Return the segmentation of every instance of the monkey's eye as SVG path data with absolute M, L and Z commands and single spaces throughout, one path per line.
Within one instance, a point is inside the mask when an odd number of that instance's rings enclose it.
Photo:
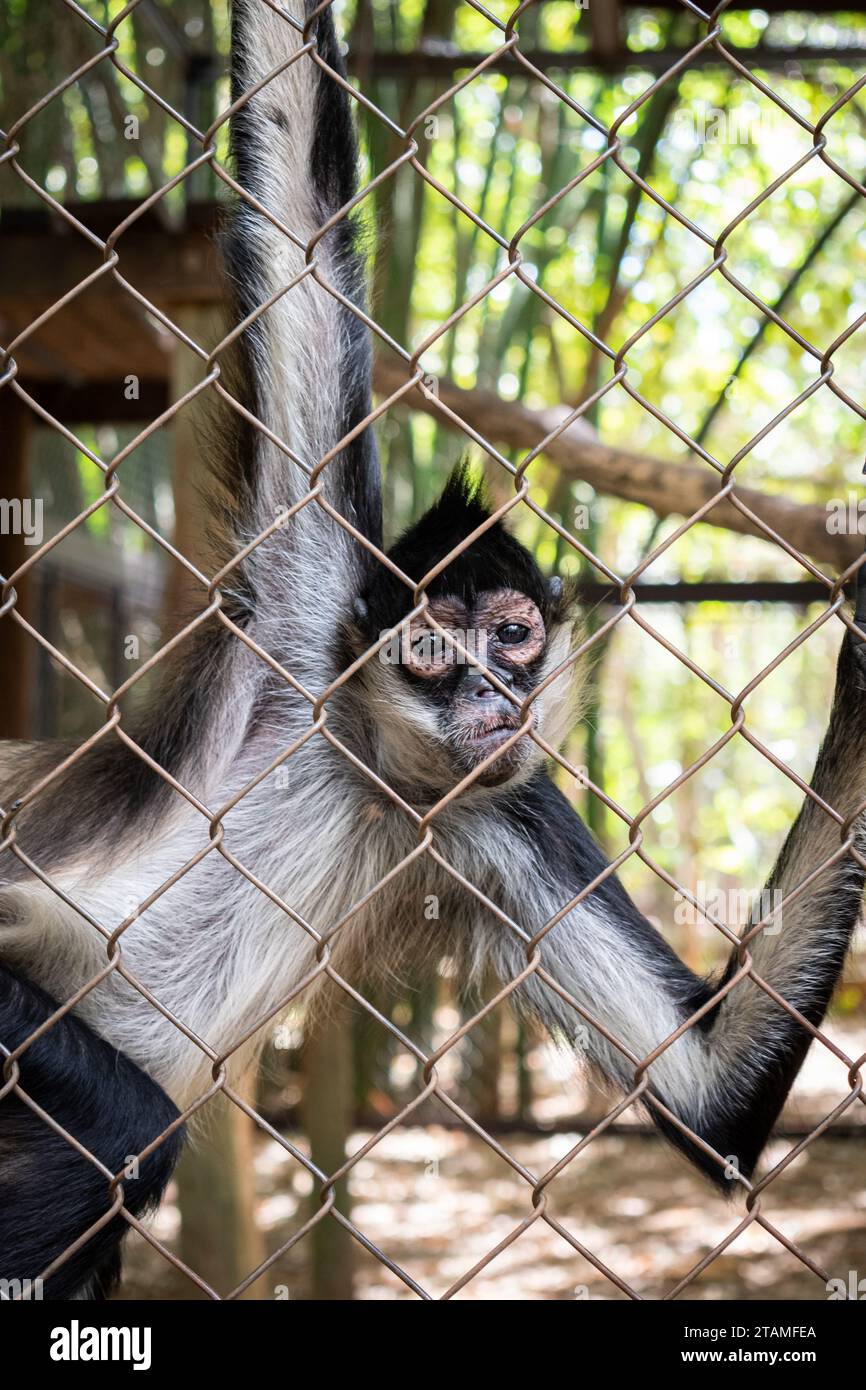
M 496 630 L 496 636 L 501 645 L 508 646 L 519 645 L 525 641 L 530 634 L 530 630 L 527 625 L 515 622 L 501 624 Z

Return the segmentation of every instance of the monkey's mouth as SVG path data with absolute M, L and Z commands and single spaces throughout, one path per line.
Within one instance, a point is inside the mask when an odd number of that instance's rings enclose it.
M 484 757 L 506 742 L 520 726 L 519 722 L 502 717 L 493 721 L 485 721 L 474 726 L 469 733 L 469 743 L 476 754 L 483 753 Z
M 527 751 L 525 738 L 518 739 L 507 749 L 502 748 L 520 727 L 520 719 L 502 716 L 487 720 L 479 721 L 467 731 L 463 744 L 460 761 L 470 768 L 476 767 L 497 751 L 503 749 L 482 775 L 480 779 L 481 785 L 495 785 L 508 779 L 524 761 Z

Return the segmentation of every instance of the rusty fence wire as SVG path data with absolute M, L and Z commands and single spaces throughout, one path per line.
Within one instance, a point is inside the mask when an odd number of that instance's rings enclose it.
M 328 976 L 423 1068 L 424 1087 L 334 1173 L 324 1173 L 229 1084 L 227 1058 L 275 1016 L 272 1009 L 225 1055 L 218 1055 L 165 1008 L 123 964 L 122 937 L 139 916 L 207 853 L 219 853 L 260 892 L 277 901 L 297 929 L 311 930 L 238 860 L 224 839 L 222 819 L 250 787 L 221 807 L 207 807 L 166 770 L 146 761 L 209 822 L 210 843 L 113 929 L 87 918 L 106 943 L 106 965 L 6 1058 L 0 1098 L 14 1092 L 106 1178 L 106 1213 L 41 1275 L 47 1277 L 117 1213 L 207 1296 L 236 1298 L 321 1221 L 337 1221 L 415 1295 L 432 1296 L 336 1206 L 335 1186 L 399 1124 L 431 1097 L 504 1161 L 527 1186 L 524 1218 L 444 1291 L 451 1298 L 535 1223 L 544 1222 L 627 1297 L 643 1297 L 561 1220 L 547 1194 L 552 1181 L 637 1101 L 661 1104 L 647 1095 L 647 1068 L 696 1018 L 691 1019 L 646 1057 L 635 1057 L 545 971 L 544 939 L 562 918 L 632 855 L 706 916 L 706 909 L 653 859 L 643 843 L 642 825 L 651 812 L 735 738 L 742 738 L 805 792 L 800 778 L 748 728 L 746 697 L 818 628 L 836 618 L 851 628 L 842 590 L 863 561 L 857 560 L 837 578 L 827 574 L 747 507 L 737 490 L 737 467 L 756 445 L 818 390 L 830 390 L 862 420 L 866 413 L 834 378 L 834 355 L 866 321 L 864 313 L 826 347 L 810 342 L 741 280 L 728 259 L 727 243 L 735 230 L 805 164 L 818 159 L 865 199 L 866 187 L 829 153 L 828 125 L 866 83 L 866 75 L 836 98 L 816 123 L 809 122 L 725 45 L 721 20 L 730 0 L 707 12 L 690 0 L 679 0 L 694 25 L 694 42 L 607 127 L 521 52 L 520 19 L 540 0 L 526 0 L 503 19 L 475 0 L 463 0 L 490 25 L 496 47 L 402 128 L 319 57 L 314 25 L 327 0 L 303 23 L 276 0 L 259 0 L 303 37 L 295 62 L 315 63 L 402 142 L 402 152 L 304 245 L 310 272 L 329 293 L 338 293 L 317 270 L 315 248 L 324 233 L 405 165 L 498 245 L 500 269 L 413 350 L 393 340 L 369 315 L 338 296 L 405 364 L 405 382 L 371 412 L 366 426 L 418 388 L 445 418 L 513 478 L 513 494 L 493 514 L 498 519 L 526 507 L 618 591 L 609 616 L 563 664 L 574 664 L 621 623 L 634 622 L 730 707 L 731 727 L 649 803 L 630 813 L 590 781 L 589 789 L 628 829 L 628 848 L 532 937 L 447 862 L 436 846 L 436 816 L 478 776 L 478 768 L 423 816 L 409 807 L 369 769 L 363 770 L 415 823 L 418 844 L 408 859 L 428 856 L 524 943 L 526 966 L 432 1052 L 426 1052 L 334 969 L 329 944 L 361 904 L 317 937 L 317 966 L 279 1007 L 283 1009 L 321 976 Z M 121 60 L 119 30 L 142 0 L 131 0 L 108 25 L 102 26 L 73 0 L 58 0 L 59 23 L 87 25 L 100 41 L 98 49 L 3 131 L 0 162 L 101 258 L 101 264 L 0 348 L 0 383 L 103 473 L 103 493 L 28 557 L 3 583 L 0 618 L 18 625 L 104 707 L 105 723 L 61 764 L 4 811 L 0 852 L 13 855 L 70 906 L 81 912 L 43 866 L 32 861 L 17 840 L 16 817 L 101 739 L 119 739 L 139 757 L 147 758 L 123 727 L 119 701 L 201 623 L 217 620 L 273 666 L 271 659 L 221 609 L 221 590 L 243 555 L 214 575 L 205 574 L 131 507 L 123 496 L 119 469 L 141 443 L 204 392 L 217 392 L 232 410 L 241 408 L 220 380 L 220 356 L 241 330 L 236 326 L 212 352 L 195 342 L 123 275 L 123 234 L 158 201 L 206 165 L 235 195 L 265 213 L 219 162 L 216 138 L 248 93 L 201 131 Z M 212 1067 L 212 1085 L 187 1108 L 173 1130 L 221 1091 L 310 1174 L 320 1196 L 319 1210 L 232 1291 L 216 1291 L 125 1208 L 122 1179 L 34 1104 L 20 1083 L 19 1058 L 88 993 L 115 971 L 205 1053 Z M 632 1090 L 548 1171 L 532 1173 L 454 1099 L 436 1070 L 441 1059 L 534 973 L 633 1062 Z M 826 608 L 741 691 L 728 691 L 651 624 L 637 603 L 634 585 L 658 556 L 723 502 L 737 509 L 756 532 L 791 557 L 826 589 Z M 204 598 L 197 616 L 112 693 L 104 692 L 18 610 L 16 585 L 50 550 L 100 509 L 114 506 L 185 570 Z M 532 463 L 556 437 L 610 391 L 624 391 L 717 474 L 718 491 L 627 574 L 616 574 L 575 535 L 542 509 L 532 492 Z M 701 284 L 718 275 L 799 346 L 815 366 L 811 382 L 726 464 L 718 460 L 638 390 L 629 376 L 629 355 L 642 338 Z M 607 161 L 706 248 L 707 266 L 617 348 L 599 338 L 536 283 L 522 261 L 521 242 L 538 221 Z M 607 363 L 608 378 L 515 465 L 439 399 L 423 364 L 423 354 L 498 285 L 513 277 L 594 347 Z M 108 277 L 200 359 L 202 379 L 107 461 L 32 397 L 20 377 L 15 354 L 42 326 L 100 278 Z M 621 129 L 658 91 L 698 59 L 710 56 L 752 87 L 811 138 L 811 146 L 714 237 L 688 218 L 635 171 L 625 156 Z M 499 233 L 433 176 L 420 159 L 415 135 L 421 125 L 489 67 L 505 57 L 596 131 L 605 147 L 507 236 Z M 102 240 L 29 175 L 18 158 L 20 133 L 50 103 L 102 62 L 110 64 L 183 130 L 193 155 L 182 170 L 143 200 Z M 748 945 L 770 917 L 753 925 L 739 944 L 739 969 L 723 993 L 749 977 L 836 1057 L 846 1092 L 837 1106 L 756 1183 L 743 1180 L 745 1214 L 664 1296 L 679 1295 L 749 1226 L 759 1225 L 825 1284 L 830 1276 L 763 1210 L 762 1195 L 797 1156 L 863 1097 L 860 1070 L 866 1054 L 850 1058 L 819 1029 L 811 1027 L 754 971 Z M 266 772 L 282 764 L 310 738 L 323 738 L 347 754 L 328 724 L 328 701 L 351 674 L 346 671 L 318 697 L 301 690 L 310 703 L 311 727 L 293 748 L 282 750 Z M 543 691 L 537 689 L 525 704 L 517 737 L 530 737 L 573 778 L 587 778 L 532 728 L 531 705 Z M 342 440 L 310 471 L 308 492 L 291 510 L 323 504 L 317 480 L 344 444 Z M 840 844 L 826 864 L 855 851 L 850 821 L 814 798 L 839 826 Z M 411 577 L 419 612 L 440 565 L 428 575 Z M 407 865 L 397 863 L 363 900 L 368 902 Z M 328 505 L 333 520 L 370 550 L 370 543 Z M 667 1117 L 706 1151 L 706 1145 L 667 1111 Z M 169 1136 L 167 1130 L 137 1157 L 142 1160 Z M 712 923 L 732 943 L 736 936 L 715 918 Z M 438 628 L 445 642 L 460 649 L 452 634 Z M 247 547 L 247 553 L 271 533 L 273 525 Z M 379 642 L 360 660 L 375 659 Z

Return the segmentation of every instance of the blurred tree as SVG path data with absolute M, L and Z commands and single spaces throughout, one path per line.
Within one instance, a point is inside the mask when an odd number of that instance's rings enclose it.
M 341 1169 L 347 1158 L 347 1146 L 353 1122 L 354 1092 L 351 1016 L 340 995 L 333 1005 L 331 1013 L 306 1035 L 303 1050 L 305 1083 L 304 1087 L 303 1116 L 313 1163 L 329 1177 Z M 330 1213 L 319 1220 L 308 1237 L 312 1251 L 311 1297 L 316 1300 L 337 1301 L 352 1299 L 356 1254 L 354 1238 Z M 347 1218 L 351 1218 L 351 1204 L 348 1180 L 344 1178 L 337 1183 L 334 1192 L 334 1208 Z M 316 1183 L 313 1191 L 311 1213 L 318 1211 L 320 1184 Z

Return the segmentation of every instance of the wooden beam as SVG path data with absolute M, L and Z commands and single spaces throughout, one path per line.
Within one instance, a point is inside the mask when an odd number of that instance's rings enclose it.
M 18 380 L 27 391 L 41 379 L 62 382 L 68 387 L 80 387 L 91 381 L 114 382 L 120 393 L 128 376 L 146 379 L 169 377 L 171 360 L 179 349 L 178 337 L 156 322 L 152 315 L 115 285 L 104 295 L 96 296 L 90 289 L 48 317 L 33 333 L 15 348 L 14 356 L 19 369 Z M 51 306 L 51 301 L 0 301 L 0 341 L 11 342 Z M 174 321 L 182 305 L 168 305 L 168 312 Z
M 770 603 L 782 603 L 800 607 L 828 600 L 828 589 L 818 581 L 681 581 L 669 583 L 638 583 L 633 586 L 639 604 L 716 602 L 731 603 L 759 602 Z M 602 582 L 586 582 L 578 586 L 579 601 L 586 606 L 604 602 L 619 605 L 619 592 L 610 585 Z
M 221 212 L 216 204 L 202 204 L 178 230 L 169 230 L 154 217 L 145 215 L 134 222 L 115 244 L 120 258 L 117 269 L 136 289 L 159 305 L 215 303 L 225 296 L 223 269 L 215 238 Z M 16 306 L 34 302 L 52 304 L 96 270 L 104 261 L 98 249 L 60 220 L 40 208 L 5 212 L 0 227 L 0 318 Z M 69 211 L 104 240 L 138 205 L 133 201 L 70 206 Z M 110 272 L 96 280 L 82 295 L 89 305 L 119 291 L 114 276 Z
M 118 417 L 107 397 L 112 380 L 123 408 L 124 379 L 132 375 L 142 380 L 169 380 L 174 356 L 182 349 L 176 336 L 110 273 L 99 277 L 41 323 L 15 350 L 21 385 L 37 397 L 36 382 L 61 383 L 70 394 L 94 380 L 104 383 L 110 418 L 136 418 L 135 406 Z M 103 263 L 99 250 L 43 209 L 22 209 L 5 213 L 0 224 L 0 346 L 9 344 Z M 119 272 L 149 302 L 176 322 L 181 311 L 215 305 L 227 299 L 225 279 L 215 240 L 222 210 L 214 204 L 200 205 L 181 228 L 170 230 L 149 213 L 136 220 L 118 240 Z M 126 201 L 71 206 L 72 214 L 104 239 L 131 214 L 137 204 Z
M 488 71 L 503 72 L 511 76 L 525 75 L 525 71 L 509 53 L 492 60 L 483 52 L 463 52 L 455 45 L 451 51 L 418 51 L 411 54 L 379 50 L 370 55 L 350 55 L 350 70 L 364 62 L 369 63 L 368 73 L 374 77 L 428 77 L 451 81 L 455 73 L 472 69 L 484 60 Z M 583 51 L 521 49 L 522 56 L 542 72 L 600 71 L 616 75 L 627 69 L 638 69 L 654 76 L 664 73 L 689 52 L 687 48 L 667 48 L 637 52 L 621 47 L 604 56 L 590 47 Z M 812 45 L 780 46 L 758 45 L 750 48 L 727 44 L 727 51 L 748 67 L 763 71 L 795 69 L 817 63 L 837 63 L 856 69 L 866 64 L 866 43 L 853 45 Z M 729 66 L 712 46 L 692 58 L 688 66 L 693 70 Z
M 29 394 L 54 418 L 66 425 L 73 426 L 83 423 L 131 424 L 152 421 L 167 409 L 169 402 L 168 378 L 145 378 L 139 380 L 137 397 L 127 400 L 121 377 L 116 376 L 109 380 L 98 380 L 81 383 L 69 383 L 62 380 L 32 381 L 27 380 L 23 383 Z
M 33 702 L 32 676 L 35 657 L 35 643 L 12 617 L 11 612 L 0 618 L 0 739 L 26 739 L 34 733 L 32 716 Z M 29 446 L 31 413 L 8 388 L 0 391 L 0 497 L 7 503 L 30 500 L 29 485 Z M 25 535 L 8 532 L 0 535 L 0 573 L 8 577 L 33 553 L 34 547 L 25 543 Z M 33 583 L 28 575 L 16 585 L 18 611 L 32 622 Z M 3 511 L 6 522 L 11 515 L 8 509 Z
M 710 465 L 697 459 L 675 462 L 603 443 L 589 425 L 578 419 L 547 444 L 543 455 L 559 467 L 564 477 L 587 482 L 598 491 L 649 507 L 659 516 L 691 516 L 719 493 L 719 475 Z M 419 409 L 459 432 L 459 426 L 449 416 L 448 411 L 488 442 L 528 453 L 561 424 L 563 410 L 531 410 L 520 402 L 507 402 L 489 390 L 460 388 L 443 377 L 438 382 L 436 399 L 431 399 L 416 388 L 404 396 L 399 408 Z M 794 502 L 783 496 L 768 494 L 743 484 L 737 486 L 737 498 L 768 526 L 803 553 L 840 571 L 862 553 L 862 536 L 829 534 L 825 507 Z M 705 523 L 744 534 L 763 536 L 763 532 L 725 498 L 705 514 Z M 408 380 L 405 365 L 378 357 L 374 371 L 374 384 L 381 397 L 390 395 Z
M 866 12 L 866 5 L 863 0 L 853 3 L 840 3 L 840 0 L 812 0 L 806 5 L 795 4 L 788 0 L 761 0 L 760 9 L 768 13 L 845 14 Z M 653 0 L 652 9 L 674 11 L 686 14 L 682 0 Z M 757 7 L 753 4 L 738 3 L 725 10 L 723 18 L 730 14 L 752 10 Z M 647 9 L 646 0 L 619 0 L 624 9 Z M 714 7 L 708 4 L 703 7 L 708 14 Z M 598 0 L 601 5 L 607 0 Z

